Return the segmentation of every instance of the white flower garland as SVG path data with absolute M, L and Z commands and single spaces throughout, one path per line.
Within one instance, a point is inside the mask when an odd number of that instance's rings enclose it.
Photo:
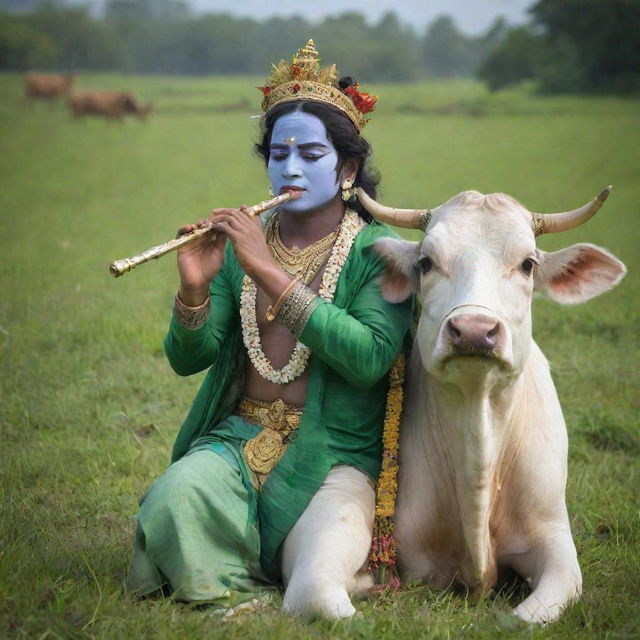
M 298 377 L 305 371 L 311 350 L 298 340 L 289 360 L 281 369 L 275 369 L 263 351 L 256 316 L 256 285 L 246 274 L 243 279 L 240 306 L 243 341 L 253 366 L 264 379 L 277 384 L 286 384 Z M 357 234 L 366 224 L 354 211 L 346 209 L 337 237 L 326 266 L 319 291 L 319 296 L 328 302 L 332 302 L 340 273 L 345 263 Z

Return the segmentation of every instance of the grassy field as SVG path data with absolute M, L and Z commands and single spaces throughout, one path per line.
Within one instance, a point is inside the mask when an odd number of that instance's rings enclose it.
M 113 281 L 107 263 L 171 238 L 180 224 L 205 216 L 211 207 L 256 202 L 266 197 L 268 187 L 263 167 L 250 151 L 256 136 L 260 78 L 186 79 L 81 75 L 80 87 L 129 88 L 144 102 L 153 101 L 156 109 L 147 122 L 71 121 L 63 105 L 26 107 L 19 75 L 0 77 L 0 461 L 0 636 L 23 638 L 487 638 L 636 638 L 640 636 L 639 373 L 640 110 L 637 102 L 614 99 L 538 98 L 522 89 L 493 96 L 472 82 L 373 87 L 381 103 L 365 133 L 375 148 L 374 162 L 383 175 L 381 200 L 400 206 L 435 206 L 463 189 L 509 192 L 534 211 L 555 211 L 578 207 L 610 182 L 616 187 L 601 213 L 580 229 L 539 240 L 545 250 L 585 240 L 608 247 L 629 266 L 629 275 L 615 291 L 581 307 L 561 307 L 540 298 L 534 308 L 534 335 L 550 360 L 568 423 L 570 442 L 568 505 L 584 578 L 584 598 L 557 623 L 543 630 L 519 626 L 507 613 L 517 595 L 505 593 L 474 604 L 452 593 L 439 593 L 417 586 L 359 604 L 356 618 L 340 623 L 292 621 L 279 613 L 277 599 L 261 613 L 222 623 L 218 617 L 164 600 L 136 602 L 122 592 L 138 499 L 167 464 L 172 440 L 202 377 L 175 377 L 164 358 L 161 345 L 178 279 L 172 256 Z

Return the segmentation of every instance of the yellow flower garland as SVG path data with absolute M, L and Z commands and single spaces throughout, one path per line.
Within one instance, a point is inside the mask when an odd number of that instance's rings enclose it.
M 396 548 L 393 534 L 394 524 L 393 520 L 397 490 L 399 431 L 403 400 L 403 387 L 405 367 L 405 357 L 401 352 L 390 370 L 383 435 L 383 447 L 382 466 L 376 492 L 376 505 L 373 538 L 369 559 L 369 568 L 378 572 L 378 583 L 386 582 L 396 589 L 399 585 L 395 570 Z

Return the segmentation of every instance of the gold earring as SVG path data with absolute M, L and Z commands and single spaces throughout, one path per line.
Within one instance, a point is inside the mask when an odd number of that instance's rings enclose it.
M 355 197 L 355 190 L 353 187 L 353 180 L 350 178 L 346 178 L 341 184 L 342 193 L 341 196 L 345 202 L 350 200 Z

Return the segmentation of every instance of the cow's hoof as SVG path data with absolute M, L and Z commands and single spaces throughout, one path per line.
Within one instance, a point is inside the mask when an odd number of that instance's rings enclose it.
M 514 609 L 513 613 L 522 620 L 530 624 L 544 625 L 554 621 L 560 617 L 562 610 L 558 605 L 553 605 L 549 607 L 545 607 L 541 602 L 531 602 L 527 599 Z
M 318 591 L 316 598 L 316 605 L 318 613 L 323 617 L 329 619 L 337 620 L 350 617 L 354 615 L 356 611 L 345 589 L 334 587 L 326 587 Z
M 331 611 L 336 619 L 348 618 L 352 616 L 357 612 L 351 601 L 348 595 L 345 594 L 343 599 L 338 602 L 333 602 Z
M 337 620 L 354 616 L 355 610 L 344 587 L 334 586 L 315 586 L 305 588 L 296 594 L 286 592 L 282 610 L 289 615 L 309 617 L 320 617 L 332 620 Z

